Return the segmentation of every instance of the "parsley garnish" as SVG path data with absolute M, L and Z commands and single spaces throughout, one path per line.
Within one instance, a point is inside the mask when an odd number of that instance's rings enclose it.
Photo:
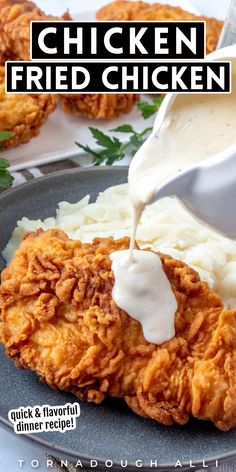
M 12 186 L 13 180 L 14 180 L 10 173 L 8 169 L 9 168 L 9 164 L 7 160 L 2 158 L 0 158 L 0 189 L 5 189 Z M 3 131 L 4 132 L 0 132 L 0 150 L 3 150 L 4 148 L 3 142 L 8 139 L 12 136 L 12 133 Z
M 149 127 L 140 132 L 136 131 L 132 126 L 133 125 L 125 124 L 109 131 L 116 133 L 126 133 L 131 135 L 128 142 L 123 143 L 115 136 L 109 136 L 97 128 L 91 127 L 89 128 L 96 143 L 101 149 L 95 150 L 88 146 L 77 142 L 75 144 L 93 157 L 93 164 L 97 166 L 103 164 L 111 165 L 115 162 L 123 159 L 126 153 L 133 157 L 134 155 L 149 135 L 152 129 Z M 137 106 L 138 110 L 141 112 L 141 116 L 145 119 L 153 115 L 158 109 L 162 100 L 162 97 L 156 97 L 152 103 L 144 101 L 140 101 Z
M 146 119 L 148 118 L 157 112 L 163 99 L 163 97 L 158 97 L 154 99 L 152 103 L 146 102 L 147 101 L 142 101 L 138 102 L 137 107 L 141 114 L 144 119 Z

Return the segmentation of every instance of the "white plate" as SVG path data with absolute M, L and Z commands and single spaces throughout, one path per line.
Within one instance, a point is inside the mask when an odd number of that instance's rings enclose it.
M 93 120 L 80 117 L 70 114 L 66 114 L 58 107 L 55 112 L 50 116 L 47 122 L 42 128 L 40 134 L 37 138 L 33 138 L 28 144 L 21 145 L 16 148 L 8 150 L 3 153 L 3 157 L 9 160 L 11 164 L 11 171 L 19 170 L 61 160 L 67 158 L 71 158 L 79 155 L 83 156 L 85 152 L 75 145 L 75 141 L 91 146 L 95 148 L 93 139 L 88 127 L 97 127 L 105 132 L 122 124 L 127 123 L 131 123 L 134 128 L 141 131 L 144 126 L 152 126 L 153 119 L 143 120 L 135 108 L 130 114 L 120 116 L 119 119 L 109 121 Z M 128 135 L 117 135 L 123 140 Z M 83 164 L 87 161 L 83 158 L 80 163 Z
M 144 121 L 135 108 L 130 114 L 120 116 L 118 119 L 111 121 L 92 120 L 64 113 L 59 106 L 54 113 L 49 118 L 47 122 L 41 129 L 40 135 L 36 138 L 34 138 L 27 144 L 21 145 L 16 148 L 5 151 L 3 156 L 10 161 L 12 171 L 15 171 L 61 160 L 67 158 L 75 158 L 77 162 L 83 165 L 90 164 L 91 160 L 86 156 L 82 150 L 75 145 L 75 141 L 94 147 L 94 141 L 88 128 L 90 126 L 98 127 L 105 132 L 122 124 L 129 122 L 138 130 L 142 130 L 144 126 L 151 126 L 153 122 L 153 118 Z M 185 9 L 197 13 L 201 12 L 197 8 L 197 0 L 187 1 L 189 0 L 158 0 L 162 3 L 168 3 L 172 5 L 178 5 Z M 80 20 L 92 20 L 96 17 L 94 12 L 87 12 L 79 14 L 73 14 L 74 18 Z M 64 5 L 63 9 L 69 8 L 73 13 L 74 0 L 66 2 L 63 1 Z M 45 0 L 38 0 L 37 4 L 47 11 L 50 6 L 46 6 Z M 213 0 L 204 0 L 207 5 Z M 145 96 L 145 100 L 151 100 L 149 96 Z M 125 135 L 120 135 L 120 139 L 125 139 Z M 53 14 L 58 14 L 58 11 L 52 11 Z M 60 3 L 60 10 L 63 8 Z M 120 163 L 124 164 L 124 160 Z

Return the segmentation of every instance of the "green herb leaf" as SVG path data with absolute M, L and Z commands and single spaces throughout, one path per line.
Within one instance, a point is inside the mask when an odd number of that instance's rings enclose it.
M 95 150 L 88 146 L 77 142 L 75 144 L 93 157 L 93 163 L 97 166 L 103 164 L 112 165 L 113 163 L 122 159 L 125 157 L 125 151 L 131 147 L 130 151 L 130 155 L 133 156 L 145 140 L 146 138 L 146 134 L 150 132 L 151 128 L 146 128 L 140 133 L 134 130 L 132 126 L 128 125 L 123 125 L 113 130 L 113 131 L 118 132 L 124 132 L 130 134 L 130 139 L 127 143 L 122 143 L 118 138 L 109 136 L 104 133 L 96 128 L 89 128 L 95 140 L 97 145 L 99 145 L 101 149 Z
M 10 139 L 13 135 L 14 133 L 6 131 L 0 131 L 0 142 L 6 141 L 6 140 Z
M 9 164 L 7 160 L 2 158 L 0 158 L 0 170 L 3 169 L 5 169 L 9 167 Z
M 111 165 L 115 162 L 125 158 L 126 151 L 131 157 L 135 154 L 151 132 L 152 128 L 148 127 L 139 132 L 134 129 L 131 124 L 124 124 L 110 130 L 111 131 L 117 133 L 125 133 L 130 134 L 129 141 L 124 143 L 123 143 L 116 137 L 107 135 L 99 129 L 92 127 L 89 128 L 96 143 L 99 147 L 96 151 L 87 145 L 76 142 L 75 144 L 93 157 L 93 163 L 97 166 L 103 164 Z M 155 113 L 158 109 L 162 100 L 162 97 L 157 97 L 150 103 L 143 101 L 144 102 L 139 102 L 138 107 L 143 117 L 146 118 Z
M 146 119 L 148 118 L 157 112 L 163 99 L 163 97 L 158 97 L 154 99 L 152 103 L 150 103 L 146 101 L 142 101 L 138 102 L 137 107 L 139 111 L 140 111 L 143 118 Z
M 93 150 L 93 149 L 86 145 L 82 145 L 81 143 L 75 142 L 76 145 L 82 149 L 87 153 L 90 154 L 95 157 L 99 157 L 100 155 L 100 154 Z
M 2 158 L 0 158 L 0 189 L 5 189 L 11 186 L 13 182 L 13 178 L 8 170 L 9 164 L 7 160 Z M 13 133 L 5 131 L 0 131 L 0 150 L 4 149 L 4 144 L 2 144 L 4 141 L 12 137 Z
M 133 133 L 135 132 L 132 126 L 128 124 L 123 124 L 125 125 L 122 125 L 114 129 L 112 129 L 109 131 L 124 133 Z
M 117 144 L 113 139 L 98 129 L 96 128 L 91 127 L 89 128 L 97 144 L 103 147 L 109 148 L 113 149 Z
M 135 149 L 134 150 L 138 149 L 141 145 L 143 141 L 141 137 L 138 135 L 133 135 L 132 137 L 131 135 L 130 141 L 132 145 L 133 145 Z
M 116 161 L 120 160 L 125 156 L 124 151 L 128 144 L 123 144 L 118 138 L 109 136 L 104 133 L 96 128 L 89 128 L 96 142 L 102 149 L 97 151 L 93 150 L 93 149 L 86 145 L 82 145 L 81 143 L 76 142 L 77 146 L 81 148 L 93 157 L 93 161 L 94 165 L 99 165 L 103 164 L 112 165 Z
M 14 179 L 13 178 L 9 172 L 8 170 L 4 169 L 0 169 L 0 188 L 5 189 L 11 186 L 13 182 Z

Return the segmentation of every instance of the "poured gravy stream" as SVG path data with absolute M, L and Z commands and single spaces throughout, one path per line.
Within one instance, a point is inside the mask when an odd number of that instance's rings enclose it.
M 152 202 L 157 189 L 168 179 L 180 171 L 185 169 L 220 152 L 235 143 L 236 113 L 236 74 L 234 66 L 232 81 L 233 89 L 232 94 L 224 95 L 201 94 L 189 95 L 178 95 L 175 100 L 161 128 L 148 139 L 136 154 L 132 161 L 129 171 L 129 193 L 133 209 L 133 231 L 129 250 L 111 253 L 112 267 L 115 277 L 115 282 L 113 290 L 113 298 L 117 305 L 141 323 L 146 340 L 159 345 L 175 336 L 174 322 L 177 303 L 170 284 L 163 269 L 159 256 L 150 251 L 134 250 L 135 239 L 138 225 L 145 207 Z

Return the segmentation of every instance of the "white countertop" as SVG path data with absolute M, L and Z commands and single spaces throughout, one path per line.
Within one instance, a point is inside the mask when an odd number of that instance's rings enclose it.
M 4 429 L 0 428 L 0 472 L 17 472 L 21 471 L 26 472 L 31 472 L 35 470 L 42 472 L 46 472 L 53 469 L 48 469 L 46 466 L 46 462 L 44 453 L 36 447 L 25 441 L 19 436 L 17 436 L 9 432 Z M 102 0 L 89 0 L 88 3 L 82 0 L 52 0 L 37 0 L 36 3 L 45 11 L 51 14 L 59 15 L 69 9 L 72 14 L 89 10 L 96 10 L 110 1 Z M 216 16 L 220 18 L 224 17 L 224 13 L 230 0 L 189 0 L 189 2 L 203 14 L 206 14 L 210 16 Z M 21 468 L 18 461 L 20 459 L 24 460 Z M 38 461 L 39 465 L 37 467 L 37 462 L 33 462 L 33 466 L 31 465 L 31 461 Z M 149 0 L 150 3 L 155 3 L 151 0 Z M 184 0 L 187 6 L 188 1 Z M 176 0 L 176 4 L 179 4 L 178 0 Z

